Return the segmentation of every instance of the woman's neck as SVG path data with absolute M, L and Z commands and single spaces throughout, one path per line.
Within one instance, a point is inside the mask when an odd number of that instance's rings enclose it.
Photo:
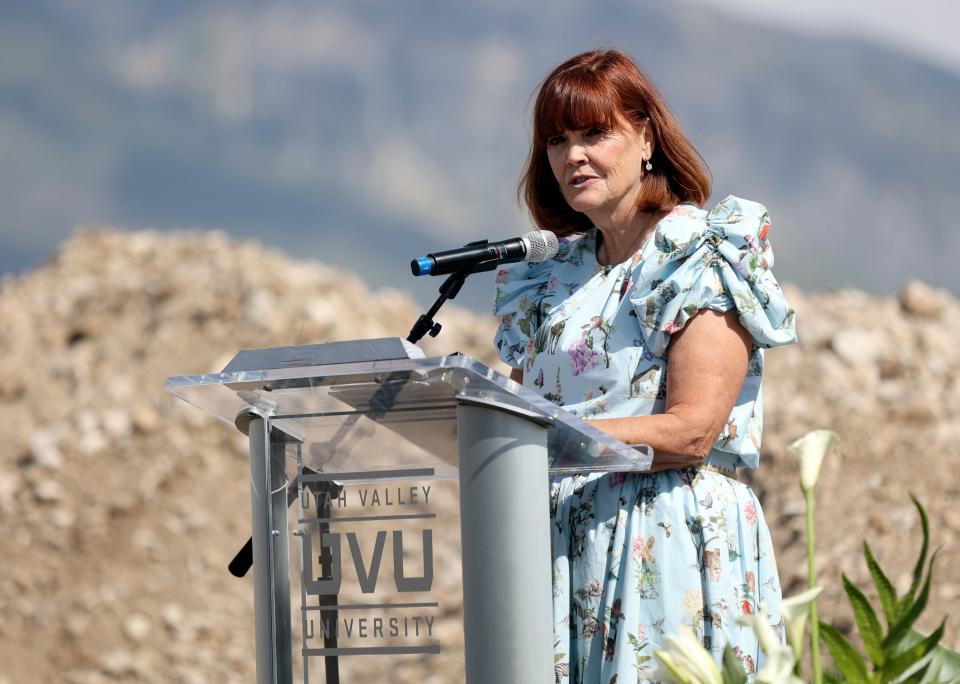
M 598 245 L 597 256 L 598 262 L 604 265 L 613 265 L 625 261 L 637 251 L 651 235 L 658 222 L 669 212 L 665 211 L 644 212 L 636 211 L 630 217 L 618 220 L 614 217 L 599 217 L 593 223 L 602 236 L 602 242 Z

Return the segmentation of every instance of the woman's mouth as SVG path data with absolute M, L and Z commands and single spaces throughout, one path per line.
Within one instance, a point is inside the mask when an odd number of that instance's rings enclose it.
M 579 176 L 574 178 L 570 181 L 570 185 L 576 188 L 582 188 L 588 185 L 597 180 L 597 177 L 585 176 Z

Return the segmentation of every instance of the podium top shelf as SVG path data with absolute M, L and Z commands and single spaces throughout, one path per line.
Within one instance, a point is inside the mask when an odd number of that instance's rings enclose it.
M 627 446 L 574 415 L 483 364 L 465 355 L 410 359 L 418 350 L 396 339 L 241 352 L 221 373 L 169 377 L 164 388 L 179 398 L 234 426 L 243 413 L 255 412 L 308 450 L 310 467 L 327 472 L 391 468 L 403 463 L 436 462 L 438 476 L 455 476 L 457 461 L 457 404 L 480 401 L 547 423 L 550 473 L 568 473 L 598 471 L 647 471 L 652 461 L 652 450 L 646 446 Z

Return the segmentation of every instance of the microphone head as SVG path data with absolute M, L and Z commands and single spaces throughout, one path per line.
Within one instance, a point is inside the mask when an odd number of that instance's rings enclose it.
M 534 230 L 523 235 L 521 239 L 523 240 L 526 247 L 526 253 L 524 260 L 530 263 L 537 263 L 545 261 L 554 257 L 559 252 L 559 242 L 557 237 L 553 232 L 546 230 Z

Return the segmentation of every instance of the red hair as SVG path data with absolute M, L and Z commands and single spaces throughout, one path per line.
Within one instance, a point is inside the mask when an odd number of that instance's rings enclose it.
M 533 136 L 529 155 L 518 186 L 518 199 L 525 202 L 535 223 L 560 235 L 583 232 L 593 227 L 586 215 L 572 210 L 564 199 L 547 159 L 546 142 L 548 138 L 566 130 L 581 130 L 594 126 L 606 128 L 621 127 L 626 121 L 638 131 L 645 127 L 652 136 L 654 145 L 651 161 L 654 169 L 645 172 L 638 207 L 641 211 L 668 211 L 679 203 L 705 204 L 711 192 L 711 177 L 705 162 L 683 133 L 678 122 L 651 81 L 626 54 L 618 50 L 596 51 L 577 55 L 555 68 L 539 86 L 533 114 Z

